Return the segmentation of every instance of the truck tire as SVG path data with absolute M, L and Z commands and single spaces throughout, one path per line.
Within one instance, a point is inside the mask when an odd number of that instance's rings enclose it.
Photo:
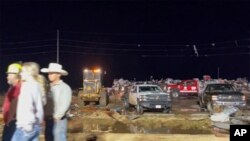
M 211 116 L 214 112 L 214 110 L 211 102 L 208 102 L 207 104 L 207 108 Z
M 143 108 L 139 105 L 141 104 L 137 104 L 136 107 L 136 111 L 138 115 L 144 114 L 143 113 Z
M 84 91 L 80 90 L 79 89 L 78 94 L 77 100 L 79 107 L 82 107 L 86 105 L 86 103 L 81 99 L 81 95 L 83 92 Z
M 165 113 L 171 113 L 171 107 L 167 107 L 169 108 L 164 108 L 162 112 Z
M 125 109 L 128 109 L 130 106 L 128 101 L 129 100 L 125 98 L 124 100 L 123 98 L 123 105 Z
M 199 98 L 198 96 L 198 102 L 199 108 L 204 109 L 206 107 L 202 101 L 200 96 Z
M 172 97 L 174 98 L 178 98 L 180 93 L 179 92 L 178 90 L 173 90 L 171 93 Z
M 100 96 L 101 94 L 99 101 L 100 106 L 107 106 L 107 105 L 109 101 L 109 100 L 108 96 L 106 92 L 101 92 Z

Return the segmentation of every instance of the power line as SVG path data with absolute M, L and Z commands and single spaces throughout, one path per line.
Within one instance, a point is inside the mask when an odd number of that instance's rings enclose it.
M 169 57 L 197 57 L 196 55 L 188 54 L 159 54 L 155 55 L 149 54 L 129 54 L 130 55 L 135 56 L 139 56 L 147 58 L 148 57 L 156 58 Z M 122 55 L 127 56 L 128 54 L 114 53 L 104 53 L 88 52 L 70 51 L 61 50 L 62 53 L 78 54 L 85 55 L 93 55 L 110 56 L 118 56 Z M 199 57 L 203 57 L 220 56 L 224 56 L 241 55 L 250 55 L 250 53 L 248 52 L 236 52 L 232 53 L 217 53 L 203 54 L 199 54 Z M 12 53 L 9 55 L 7 55 L 5 54 L 1 56 L 16 56 L 21 55 L 19 56 L 28 55 L 46 54 L 52 53 L 56 53 L 56 51 L 44 51 L 40 52 L 24 53 Z
M 63 41 L 73 42 L 84 43 L 94 44 L 101 45 L 111 45 L 126 46 L 138 46 L 138 44 L 134 44 L 120 43 L 114 43 L 102 42 L 98 42 L 84 41 L 75 40 L 61 39 Z
M 107 56 L 120 56 L 121 54 L 106 53 L 99 53 L 87 52 L 83 52 L 69 51 L 60 51 L 63 53 L 77 54 L 86 55 L 94 55 Z
M 187 44 L 146 44 L 130 43 L 131 44 L 125 43 L 120 43 L 104 42 L 98 42 L 77 40 L 64 39 L 60 39 L 60 40 L 68 42 L 83 43 L 93 44 L 102 45 L 109 45 L 126 46 L 134 46 L 138 47 L 140 45 L 141 48 L 143 46 L 148 47 L 152 47 L 150 46 L 155 47 L 188 47 L 193 45 Z M 206 43 L 196 44 L 194 45 L 201 46 L 215 46 L 219 44 L 232 43 L 232 45 L 235 45 L 235 41 L 237 41 L 237 45 L 238 47 L 238 42 L 241 41 L 249 41 L 249 39 L 239 39 L 237 40 L 216 42 Z
M 15 50 L 26 49 L 39 48 L 43 47 L 56 46 L 54 45 L 48 44 L 46 45 L 42 45 L 34 46 L 30 46 L 20 47 L 10 48 L 0 49 L 2 51 L 11 50 Z
M 190 48 L 182 49 L 137 49 L 123 48 L 117 49 L 119 48 L 105 48 L 93 47 L 87 46 L 89 47 L 84 46 L 66 45 L 63 44 L 60 46 L 65 47 L 70 47 L 70 49 L 75 48 L 83 49 L 98 50 L 116 51 L 127 52 L 177 52 L 189 52 L 193 49 Z M 0 49 L 0 51 L 4 51 L 17 50 L 21 51 L 23 49 L 35 49 L 47 47 L 53 47 L 56 45 L 48 44 L 46 45 L 30 46 L 26 46 L 11 48 Z M 234 47 L 226 47 L 208 48 L 199 48 L 196 50 L 202 51 L 206 51 L 210 50 L 215 51 L 227 49 L 244 49 L 242 48 L 249 49 L 250 47 L 248 46 L 242 46 L 242 45 L 236 48 Z
M 126 46 L 134 46 L 139 47 L 137 46 L 143 47 L 141 46 L 150 47 L 184 47 L 188 47 L 193 45 L 187 44 L 147 44 L 129 43 L 123 43 L 105 42 L 99 42 L 76 40 L 64 39 L 60 39 L 60 41 L 72 42 L 79 43 L 97 44 L 98 45 L 109 45 Z M 233 45 L 235 45 L 235 42 L 237 42 L 237 46 L 239 46 L 239 41 L 249 41 L 249 39 L 248 38 L 245 38 L 241 39 L 233 40 L 223 41 L 207 43 L 195 44 L 197 46 L 215 46 L 219 44 L 223 44 L 230 43 Z M 58 39 L 47 39 L 45 40 L 39 40 L 27 41 L 9 42 L 0 42 L 0 44 L 7 45 L 23 44 L 28 43 L 34 43 L 50 41 L 55 41 Z
M 87 49 L 98 50 L 102 50 L 117 51 L 127 51 L 125 52 L 129 51 L 142 52 L 154 52 L 165 51 L 161 49 L 156 50 L 158 49 L 135 49 L 121 48 L 120 49 L 116 48 L 107 48 L 93 47 L 80 46 L 70 45 L 62 45 L 60 46 L 75 48 Z
M 197 55 L 144 55 L 146 54 L 140 56 L 147 58 L 149 57 L 156 58 L 161 58 L 176 57 L 195 57 L 197 58 Z M 244 52 L 240 52 L 242 53 L 225 53 L 217 54 L 213 54 L 205 55 L 207 54 L 201 55 L 198 56 L 199 57 L 206 57 L 221 56 L 228 56 L 243 55 L 250 55 L 250 53 Z
M 207 46 L 214 44 L 214 45 L 218 44 L 222 44 L 229 43 L 235 44 L 235 41 L 239 42 L 240 41 L 250 41 L 250 39 L 248 38 L 242 38 L 240 39 L 229 40 L 223 41 L 216 41 L 208 43 L 209 42 L 205 43 L 201 43 L 197 44 L 200 45 L 204 46 L 209 45 Z
M 77 31 L 79 32 L 73 31 L 62 31 L 60 32 L 70 33 L 79 34 L 86 35 L 90 35 L 95 36 L 93 35 L 97 36 L 95 35 L 102 36 L 108 36 L 106 35 L 111 36 L 163 36 L 168 35 L 170 34 L 164 33 L 110 33 L 104 32 L 106 33 L 101 32 L 103 33 L 99 32 L 81 32 Z
M 157 58 L 166 57 L 196 57 L 198 56 L 197 55 L 193 55 L 189 54 L 190 55 L 173 54 L 172 55 L 170 54 L 160 54 L 156 55 L 148 54 L 129 54 L 132 56 L 137 56 L 146 57 L 144 58 L 149 57 L 155 57 L 153 58 L 159 57 Z M 64 51 L 64 50 L 60 52 L 74 54 L 91 55 L 97 55 L 114 56 L 120 56 L 122 55 L 127 56 L 127 54 L 108 53 L 103 53 L 89 52 L 85 52 L 69 51 Z M 248 52 L 240 52 L 236 53 L 222 53 L 206 54 L 200 55 L 197 57 L 206 57 L 219 56 L 225 56 L 242 55 L 250 55 L 250 53 Z
M 158 52 L 163 51 L 161 52 L 172 51 L 188 51 L 192 50 L 192 48 L 176 49 L 172 48 L 171 50 L 171 48 L 165 49 L 145 49 L 141 48 L 139 49 L 123 48 L 110 48 L 96 47 L 84 46 L 70 45 L 66 44 L 62 44 L 61 46 L 73 48 L 89 49 L 98 50 L 102 50 L 119 51 L 127 51 L 144 52 Z M 245 46 L 242 45 L 237 48 L 233 47 L 224 47 L 208 48 L 198 48 L 196 49 L 202 51 L 211 50 L 215 50 L 232 49 L 249 48 L 249 46 L 245 45 L 247 46 Z
M 45 52 L 40 52 L 26 53 L 13 53 L 9 55 L 4 54 L 4 55 L 1 56 L 24 56 L 31 55 L 44 54 L 54 53 L 57 51 L 43 51 Z
M 102 45 L 107 45 L 110 47 L 95 47 L 78 45 L 74 45 L 66 44 L 62 42 L 62 47 L 70 47 L 70 49 L 75 48 L 85 49 L 94 50 L 112 51 L 129 52 L 155 52 L 170 53 L 175 51 L 175 54 L 180 53 L 187 53 L 191 51 L 192 50 L 191 45 L 186 45 L 182 44 L 183 48 L 165 48 L 159 49 L 161 48 L 155 49 L 143 48 L 142 46 L 171 46 L 173 45 L 168 44 L 162 45 L 164 44 L 140 44 L 140 46 L 139 47 L 138 44 L 132 44 L 112 43 L 98 42 L 84 41 L 74 40 L 62 39 L 59 41 L 63 41 L 74 43 L 84 43 Z M 204 51 L 216 51 L 223 50 L 231 52 L 233 51 L 229 49 L 237 49 L 236 53 L 238 53 L 244 49 L 249 49 L 245 52 L 249 52 L 250 47 L 247 43 L 247 45 L 240 44 L 239 41 L 249 41 L 249 39 L 241 39 L 236 42 L 236 41 L 237 40 L 224 42 L 224 43 L 228 43 L 229 42 L 234 44 L 230 45 L 226 46 L 221 44 L 222 42 L 213 43 L 208 45 L 212 45 L 209 47 L 205 46 L 205 44 L 194 44 L 193 46 L 197 47 L 196 48 L 196 56 L 199 50 L 200 54 L 198 55 L 209 56 L 211 53 L 212 55 L 215 53 L 201 52 Z M 47 44 L 43 45 L 36 45 L 17 47 L 0 49 L 2 51 L 16 50 L 20 51 L 23 49 L 29 49 L 42 48 L 52 46 L 56 46 L 51 44 L 50 44 Z M 55 41 L 55 39 L 49 39 L 45 40 L 41 40 L 25 41 L 2 43 L 0 44 L 9 45 L 19 44 L 32 43 L 36 43 L 48 41 Z M 137 46 L 138 46 L 138 47 L 138 49 L 130 48 L 114 48 L 114 46 L 131 46 L 129 45 Z M 222 54 L 224 53 L 220 54 L 218 55 L 224 55 Z M 235 43 L 237 43 L 236 45 L 235 47 Z M 217 45 L 220 44 L 220 46 Z M 235 53 L 234 51 L 233 54 Z
M 134 44 L 122 43 L 118 43 L 104 42 L 96 42 L 86 41 L 74 40 L 62 39 L 62 41 L 74 42 L 83 43 L 93 44 L 102 45 L 110 45 L 125 46 L 138 46 L 138 44 L 132 43 Z M 156 44 L 155 46 L 157 46 Z
M 39 40 L 25 41 L 11 42 L 4 42 L 0 43 L 1 44 L 6 45 L 19 44 L 31 43 L 38 42 L 52 41 L 55 41 L 57 39 L 49 39 L 45 40 Z
M 63 41 L 73 42 L 84 43 L 94 44 L 101 45 L 110 45 L 125 46 L 136 46 L 136 47 L 140 46 L 151 47 L 149 46 L 158 47 L 179 47 L 177 46 L 181 47 L 185 47 L 187 45 L 185 44 L 145 44 L 133 43 L 127 44 L 129 43 L 119 43 L 103 42 L 96 42 L 86 41 L 74 40 L 64 39 L 60 39 Z
M 100 35 L 107 36 L 107 35 L 114 36 L 118 36 L 116 35 L 125 36 L 161 36 L 170 35 L 167 33 L 110 33 L 104 32 L 106 33 L 96 32 L 87 32 L 71 31 L 61 31 L 59 32 L 64 32 L 68 34 L 69 33 L 74 33 L 81 34 L 86 36 L 87 35 L 97 35 L 102 36 Z M 208 43 L 209 42 L 205 43 L 201 43 L 198 45 L 210 45 L 212 43 L 218 43 L 216 44 L 225 43 L 232 43 L 232 42 L 245 40 L 250 41 L 250 39 L 248 38 L 243 38 L 239 39 L 228 40 L 222 41 L 215 41 Z M 189 45 L 195 44 L 193 43 Z M 177 45 L 179 45 L 178 43 Z

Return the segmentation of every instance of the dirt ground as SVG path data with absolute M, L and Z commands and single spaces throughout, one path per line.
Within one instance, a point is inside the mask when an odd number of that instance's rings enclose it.
M 170 134 L 166 135 L 162 134 L 139 134 L 115 133 L 103 133 L 101 134 L 95 134 L 97 135 L 89 134 L 74 134 L 74 138 L 69 138 L 69 141 L 77 140 L 78 141 L 85 141 L 92 138 L 93 139 L 97 138 L 96 139 L 96 141 L 185 141 L 183 140 L 188 141 L 229 141 L 229 138 L 223 137 L 216 137 L 213 135 L 197 135 L 179 134 Z
M 181 98 L 174 101 L 174 105 L 171 114 L 165 114 L 161 112 L 155 111 L 146 111 L 143 115 L 137 116 L 132 111 L 128 111 L 124 113 L 120 108 L 122 107 L 122 102 L 116 98 L 112 98 L 110 104 L 106 107 L 100 107 L 93 105 L 86 106 L 83 108 L 79 108 L 77 113 L 81 116 L 72 118 L 69 122 L 69 129 L 68 127 L 69 135 L 69 140 L 74 140 L 79 141 L 91 139 L 99 141 L 107 141 L 111 140 L 118 141 L 149 141 L 153 140 L 166 141 L 168 140 L 173 141 L 184 141 L 182 140 L 191 141 L 202 141 L 228 141 L 229 139 L 228 134 L 214 134 L 213 128 L 211 126 L 211 122 L 209 118 L 208 113 L 204 112 L 199 112 L 199 108 L 197 104 L 197 98 Z

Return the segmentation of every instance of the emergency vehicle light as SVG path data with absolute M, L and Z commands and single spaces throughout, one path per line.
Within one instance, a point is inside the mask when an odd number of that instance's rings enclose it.
M 94 72 L 96 73 L 100 73 L 101 71 L 101 69 L 95 69 Z

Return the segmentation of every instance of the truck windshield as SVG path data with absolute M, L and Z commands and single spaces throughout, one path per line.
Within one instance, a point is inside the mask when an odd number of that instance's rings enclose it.
M 232 92 L 236 90 L 230 85 L 222 84 L 214 84 L 216 85 L 211 85 L 210 87 L 210 91 L 213 92 Z
M 88 94 L 92 93 L 96 93 L 96 82 L 92 81 L 84 81 L 84 90 L 83 88 L 84 93 Z
M 139 88 L 139 92 L 162 92 L 162 91 L 159 87 L 155 86 L 140 86 Z

